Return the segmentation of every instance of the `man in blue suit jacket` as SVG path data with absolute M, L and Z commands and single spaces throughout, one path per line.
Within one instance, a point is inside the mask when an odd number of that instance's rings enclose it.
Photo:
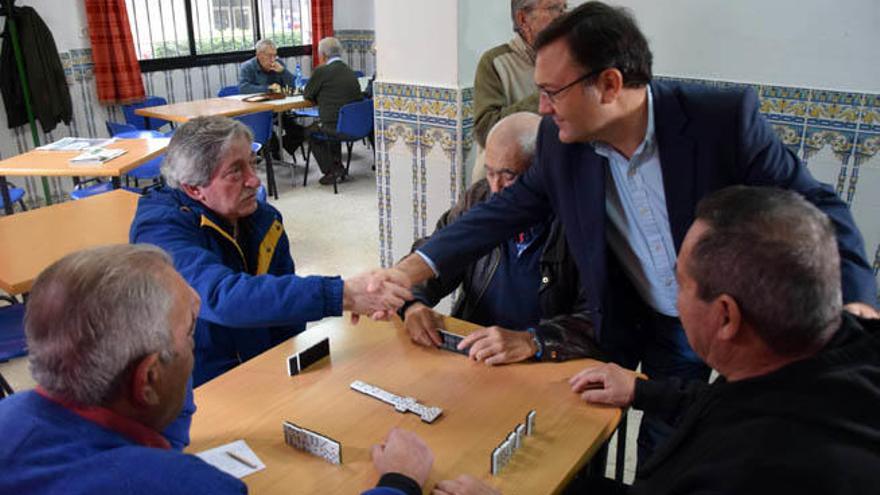
M 816 181 L 798 159 L 779 140 L 759 112 L 757 97 L 752 90 L 727 90 L 651 80 L 652 55 L 645 38 L 628 12 L 597 2 L 588 2 L 552 23 L 538 38 L 535 78 L 541 94 L 539 111 L 545 116 L 539 133 L 536 163 L 520 180 L 490 201 L 472 209 L 456 223 L 434 234 L 428 244 L 396 266 L 415 283 L 471 262 L 525 225 L 539 222 L 552 213 L 562 221 L 584 285 L 592 290 L 589 296 L 600 346 L 613 360 L 631 369 L 641 363 L 643 371 L 653 378 L 709 379 L 709 368 L 692 352 L 678 318 L 675 261 L 699 200 L 711 192 L 732 184 L 769 185 L 797 191 L 828 215 L 835 225 L 841 256 L 843 294 L 847 309 L 864 317 L 878 317 L 870 303 L 877 297 L 876 283 L 864 252 L 863 242 L 848 209 L 829 186 Z M 672 429 L 657 417 L 644 417 L 639 441 L 640 463 Z M 799 310 L 780 307 L 779 312 Z

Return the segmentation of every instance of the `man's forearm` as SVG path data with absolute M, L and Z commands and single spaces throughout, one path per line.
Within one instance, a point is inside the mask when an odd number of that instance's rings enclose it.
M 413 253 L 407 256 L 396 264 L 394 268 L 404 273 L 409 279 L 411 285 L 420 284 L 434 277 L 435 275 L 429 264 L 418 255 Z

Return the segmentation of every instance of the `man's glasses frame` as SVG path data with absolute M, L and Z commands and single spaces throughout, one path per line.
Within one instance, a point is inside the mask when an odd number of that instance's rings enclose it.
M 565 91 L 577 84 L 601 74 L 607 68 L 602 68 L 590 72 L 565 85 L 558 89 L 554 90 L 548 90 L 544 88 L 539 88 L 539 93 L 547 98 L 551 103 L 555 103 L 558 96 Z

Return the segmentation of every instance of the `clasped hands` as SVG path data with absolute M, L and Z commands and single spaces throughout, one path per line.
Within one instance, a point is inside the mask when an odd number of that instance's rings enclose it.
M 403 272 L 395 268 L 389 268 L 370 271 L 345 280 L 343 291 L 343 310 L 351 311 L 352 323 L 357 323 L 361 315 L 367 315 L 376 320 L 388 320 L 407 301 L 413 298 L 410 288 L 412 284 L 409 277 Z

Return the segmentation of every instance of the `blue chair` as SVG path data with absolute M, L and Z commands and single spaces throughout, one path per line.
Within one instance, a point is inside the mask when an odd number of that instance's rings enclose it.
M 232 95 L 236 95 L 240 94 L 240 90 L 238 86 L 225 86 L 218 91 L 217 96 L 222 97 Z
M 250 127 L 254 135 L 254 143 L 261 144 L 260 152 L 266 164 L 266 171 L 268 191 L 275 199 L 279 199 L 274 174 L 273 164 L 271 155 L 268 145 L 272 135 L 273 123 L 273 111 L 265 111 L 233 117 L 249 127 Z
M 24 311 L 25 306 L 10 296 L 2 295 L 0 299 L 7 301 L 9 305 L 0 308 L 0 362 L 4 362 L 17 357 L 23 356 L 27 354 L 27 348 L 23 325 Z M 0 399 L 15 392 L 0 373 Z
M 25 192 L 23 189 L 16 187 L 11 183 L 7 182 L 8 189 L 11 203 L 18 203 L 23 211 L 27 211 L 27 209 L 23 199 Z M 0 196 L 0 210 L 5 209 L 5 204 L 1 193 Z
M 312 140 L 346 143 L 348 155 L 344 174 L 348 175 L 350 167 L 352 149 L 355 142 L 367 137 L 373 128 L 373 99 L 365 99 L 360 101 L 347 104 L 340 109 L 338 117 L 336 134 L 332 136 L 321 132 L 312 133 L 309 137 L 309 149 L 307 153 L 305 176 L 302 184 L 306 187 L 310 160 Z M 334 180 L 334 194 L 338 193 L 336 180 Z
M 73 190 L 69 193 L 72 200 L 79 200 L 108 192 L 114 190 L 113 184 L 110 182 L 103 182 L 99 181 L 94 184 L 87 186 L 82 183 L 75 185 Z M 123 186 L 122 189 L 139 194 L 143 194 L 145 188 L 143 189 L 134 187 Z
M 267 201 L 267 191 L 264 185 L 261 184 L 258 188 L 256 192 L 256 198 L 258 202 L 266 203 Z
M 133 126 L 137 129 L 146 130 L 156 130 L 167 124 L 171 124 L 168 120 L 152 118 L 146 118 L 139 115 L 135 114 L 135 110 L 145 107 L 159 106 L 167 104 L 167 99 L 156 96 L 149 96 L 143 101 L 122 106 L 123 113 L 126 123 Z
M 114 137 L 119 134 L 138 131 L 138 128 L 130 124 L 110 121 L 108 120 L 106 123 L 106 127 L 109 135 Z
M 360 78 L 365 76 L 364 72 L 359 70 L 355 70 L 354 73 L 357 78 Z

